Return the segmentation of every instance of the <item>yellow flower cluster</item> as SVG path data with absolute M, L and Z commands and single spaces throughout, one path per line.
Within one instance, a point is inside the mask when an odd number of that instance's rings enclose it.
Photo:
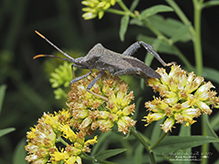
M 218 94 L 214 91 L 211 91 L 211 88 L 215 88 L 211 82 L 204 82 L 204 78 L 196 75 L 192 72 L 188 73 L 180 68 L 180 66 L 172 65 L 170 73 L 166 73 L 166 69 L 160 68 L 156 71 L 161 75 L 161 79 L 150 78 L 148 81 L 149 86 L 153 88 L 156 93 L 157 90 L 162 98 L 154 98 L 154 100 L 145 103 L 145 107 L 148 109 L 149 113 L 148 115 L 144 117 L 147 123 L 146 125 L 150 124 L 151 122 L 159 120 L 163 118 L 167 118 L 162 126 L 162 128 L 166 133 L 171 130 L 175 123 L 181 123 L 186 122 L 186 127 L 195 122 L 194 118 L 200 116 L 202 113 L 207 114 L 211 114 L 212 110 L 210 108 L 216 106 L 219 102 L 219 98 L 215 95 Z
M 87 91 L 87 87 L 90 83 L 97 75 L 96 73 L 92 73 L 92 75 L 73 84 L 72 89 L 68 94 L 69 103 L 67 104 L 70 109 L 73 120 L 72 118 L 73 127 L 80 130 L 79 134 L 82 136 L 91 134 L 98 128 L 103 132 L 108 132 L 116 123 L 119 132 L 123 132 L 125 135 L 128 131 L 128 128 L 134 126 L 136 122 L 129 116 L 133 114 L 135 108 L 135 104 L 130 105 L 130 101 L 134 99 L 133 92 L 128 92 L 128 88 L 124 81 L 122 81 L 117 77 L 112 77 L 111 75 L 107 74 L 101 76 L 100 80 L 98 80 L 92 88 L 91 91 L 108 99 L 107 101 L 88 92 Z
M 103 16 L 105 11 L 112 6 L 115 5 L 116 1 L 117 0 L 86 0 L 82 1 L 82 3 L 83 5 L 88 6 L 82 9 L 85 12 L 82 16 L 85 20 L 92 19 L 98 16 L 98 17 L 100 20 Z
M 74 132 L 69 124 L 71 119 L 70 113 L 66 110 L 62 110 L 57 113 L 53 114 L 48 114 L 44 113 L 43 117 L 38 120 L 38 124 L 33 128 L 31 128 L 31 131 L 27 132 L 27 140 L 28 144 L 24 147 L 28 153 L 25 159 L 26 159 L 28 163 L 54 163 L 65 162 L 65 164 L 70 164 L 74 163 L 77 164 L 81 164 L 81 159 L 80 155 L 85 152 L 89 152 L 90 150 L 88 146 L 97 143 L 97 136 L 93 139 L 85 141 L 85 139 L 80 137 L 76 134 Z M 57 148 L 56 143 L 62 143 L 64 148 Z M 70 140 L 71 144 L 68 144 L 69 142 Z

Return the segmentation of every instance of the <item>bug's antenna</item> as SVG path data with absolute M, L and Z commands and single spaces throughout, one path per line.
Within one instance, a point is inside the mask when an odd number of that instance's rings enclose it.
M 67 61 L 72 62 L 72 60 L 67 58 L 63 58 L 58 56 L 46 54 L 39 54 L 33 57 L 33 59 L 35 59 L 41 57 L 52 57 L 60 59 Z
M 70 59 L 72 60 L 67 60 L 68 61 L 75 62 L 75 59 L 70 56 L 64 52 L 49 40 L 44 36 L 42 34 L 35 30 L 35 33 L 45 40 L 47 42 L 57 50 L 65 56 Z M 57 57 L 53 55 L 41 55 L 43 54 L 34 56 L 34 59 L 40 57 L 54 57 L 65 60 L 67 59 L 65 58 Z

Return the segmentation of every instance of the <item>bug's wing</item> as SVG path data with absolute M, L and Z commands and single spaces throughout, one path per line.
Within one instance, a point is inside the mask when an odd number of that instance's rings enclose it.
M 161 78 L 160 74 L 159 74 L 156 72 L 151 68 L 141 61 L 134 58 L 124 58 L 122 59 L 129 62 L 127 63 L 130 63 L 133 67 L 137 67 L 141 69 L 144 73 L 146 76 L 156 78 Z
M 111 72 L 115 72 L 119 70 L 127 69 L 132 67 L 132 66 L 128 61 L 124 60 L 123 61 L 123 56 L 121 54 L 105 49 L 104 54 L 97 60 L 100 61 L 102 64 L 103 62 L 103 67 L 107 69 L 107 67 L 113 67 L 114 71 Z

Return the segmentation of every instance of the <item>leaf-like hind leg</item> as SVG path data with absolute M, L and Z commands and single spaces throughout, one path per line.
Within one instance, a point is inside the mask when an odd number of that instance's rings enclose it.
M 169 66 L 175 64 L 175 62 L 173 62 L 167 63 L 163 61 L 163 60 L 159 55 L 154 49 L 153 46 L 150 45 L 142 41 L 139 41 L 140 46 L 141 45 L 150 53 L 164 66 Z
M 153 48 L 153 46 L 142 41 L 138 41 L 134 43 L 125 50 L 122 54 L 126 56 L 130 56 L 132 55 L 142 46 L 150 53 L 164 66 L 169 66 L 175 64 L 175 62 L 167 63 L 165 63 L 159 55 Z

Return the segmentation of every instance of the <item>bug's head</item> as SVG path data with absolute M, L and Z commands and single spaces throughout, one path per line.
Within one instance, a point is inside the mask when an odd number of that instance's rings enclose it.
M 76 58 L 74 63 L 78 64 L 79 65 L 84 65 L 84 57 L 79 57 L 77 58 Z

